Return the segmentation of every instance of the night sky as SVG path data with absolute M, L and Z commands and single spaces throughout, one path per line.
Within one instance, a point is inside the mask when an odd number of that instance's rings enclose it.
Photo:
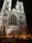
M 32 13 L 31 15 L 32 11 L 32 2 L 31 4 L 32 1 L 30 0 L 20 0 L 18 1 L 23 1 L 24 6 L 24 10 L 26 15 L 26 20 L 28 29 L 31 29 L 32 27 L 32 18 L 31 20 L 32 17 Z M 12 0 L 12 5 L 11 9 L 15 8 L 15 7 L 17 0 Z M 2 8 L 3 2 L 5 0 L 0 0 L 0 10 Z

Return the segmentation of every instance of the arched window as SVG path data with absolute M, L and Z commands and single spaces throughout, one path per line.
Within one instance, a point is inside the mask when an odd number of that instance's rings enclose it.
M 7 14 L 4 14 L 4 16 L 7 16 Z
M 4 14 L 3 17 L 3 22 L 6 23 L 7 21 L 7 14 Z
M 20 18 L 19 23 L 22 24 L 23 24 L 22 18 L 23 19 L 21 15 Z
M 17 17 L 15 15 L 11 15 L 11 18 L 9 20 L 9 24 L 12 25 L 17 25 Z

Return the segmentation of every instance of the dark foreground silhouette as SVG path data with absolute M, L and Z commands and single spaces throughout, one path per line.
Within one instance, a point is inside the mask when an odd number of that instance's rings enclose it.
M 15 38 L 9 38 L 4 40 L 4 38 L 0 38 L 0 43 L 30 43 L 28 42 L 32 43 L 32 42 L 29 41 L 32 41 L 31 39 L 26 40 Z

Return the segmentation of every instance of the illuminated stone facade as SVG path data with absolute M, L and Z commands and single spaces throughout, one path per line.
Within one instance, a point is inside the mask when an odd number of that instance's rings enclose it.
M 16 4 L 16 9 L 13 8 L 13 9 L 11 10 L 11 3 L 12 3 L 12 0 L 4 0 L 3 6 L 1 11 L 1 14 L 2 14 L 2 24 L 0 24 L 5 26 L 5 32 L 6 32 L 6 34 L 8 34 L 11 33 L 12 31 L 15 31 L 15 30 L 19 32 L 20 31 L 20 26 L 19 25 L 23 25 L 23 24 L 26 25 L 26 19 L 25 18 L 27 18 L 25 17 L 24 6 L 23 6 L 23 2 L 19 2 L 18 0 Z M 11 30 L 9 31 L 9 30 Z M 10 31 L 11 31 L 11 32 Z

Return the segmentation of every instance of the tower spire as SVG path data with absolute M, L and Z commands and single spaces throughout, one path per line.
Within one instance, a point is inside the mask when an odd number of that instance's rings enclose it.
M 5 9 L 8 10 L 6 9 L 11 10 L 11 6 L 12 0 L 4 0 L 4 2 L 2 8 L 4 11 Z

